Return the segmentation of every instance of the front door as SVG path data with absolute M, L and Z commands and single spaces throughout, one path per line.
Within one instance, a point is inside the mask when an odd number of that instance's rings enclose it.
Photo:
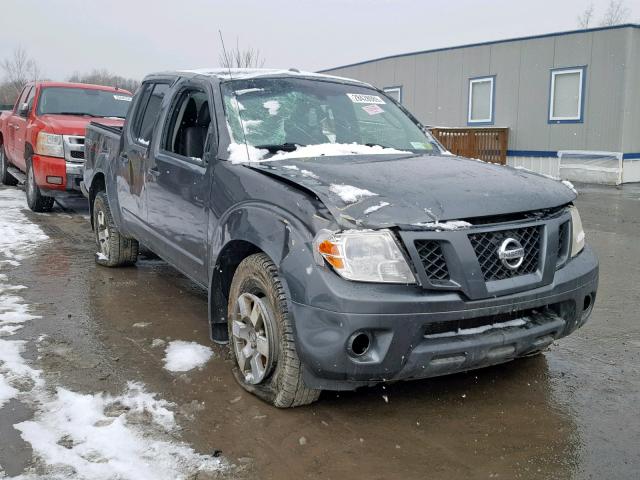
M 13 148 L 14 152 L 14 164 L 24 171 L 26 171 L 26 167 L 25 150 L 28 119 L 33 106 L 36 88 L 35 86 L 30 88 L 23 103 L 19 105 L 17 110 L 13 118 L 15 133 Z
M 19 114 L 20 110 L 25 103 L 28 95 L 33 88 L 31 85 L 27 85 L 22 91 L 16 102 L 13 112 L 7 120 L 7 130 L 6 134 L 7 136 L 5 146 L 5 152 L 7 156 L 14 165 L 18 165 L 22 167 L 24 163 L 24 159 L 22 157 L 18 162 L 16 148 L 17 137 L 18 137 L 20 126 L 20 116 Z
M 153 230 L 158 253 L 164 256 L 187 275 L 203 284 L 207 284 L 207 247 L 208 202 L 210 189 L 208 153 L 212 135 L 210 107 L 211 103 L 207 86 L 195 81 L 188 81 L 177 89 L 161 128 L 156 129 L 163 134 L 154 156 L 149 163 L 147 174 L 148 216 L 149 227 Z
M 122 218 L 128 230 L 141 238 L 145 237 L 145 230 L 147 213 L 145 201 L 145 178 L 146 164 L 149 160 L 150 144 L 154 142 L 153 133 L 156 122 L 160 112 L 163 99 L 169 88 L 168 83 L 158 83 L 150 82 L 142 85 L 140 93 L 133 108 L 134 116 L 127 125 L 125 134 L 127 139 L 118 159 L 117 188 Z

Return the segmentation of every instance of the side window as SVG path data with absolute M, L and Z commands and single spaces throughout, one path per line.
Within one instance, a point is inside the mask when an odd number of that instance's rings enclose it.
M 28 106 L 27 110 L 27 114 L 32 110 L 36 91 L 36 87 L 33 87 L 28 95 L 26 99 L 27 106 Z
M 474 78 L 469 80 L 468 113 L 468 118 L 467 122 L 469 125 L 478 124 L 494 124 L 494 105 L 495 83 L 495 76 L 489 76 L 487 77 Z
M 147 84 L 142 92 L 140 102 L 138 106 L 138 110 L 133 127 L 132 134 L 138 143 L 145 145 L 149 145 L 153 131 L 154 126 L 160 110 L 163 98 L 169 89 L 169 84 L 158 83 L 156 84 Z
M 32 89 L 32 87 L 30 86 L 26 86 L 23 90 L 17 101 L 15 106 L 14 111 L 18 115 L 20 111 L 22 106 L 26 101 L 27 96 L 28 96 Z
M 211 121 L 210 107 L 208 97 L 205 91 L 194 88 L 188 88 L 178 93 L 167 118 L 168 125 L 164 130 L 164 137 L 162 143 L 162 147 L 165 151 L 194 159 L 202 159 L 205 147 L 207 135 Z
M 402 88 L 401 86 L 397 86 L 395 87 L 385 87 L 383 90 L 386 94 L 395 100 L 399 103 L 402 103 Z

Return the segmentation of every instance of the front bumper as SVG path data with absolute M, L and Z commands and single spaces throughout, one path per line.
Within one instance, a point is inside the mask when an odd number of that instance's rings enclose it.
M 303 363 L 305 383 L 308 387 L 333 390 L 348 390 L 385 381 L 424 378 L 459 372 L 505 362 L 543 349 L 555 339 L 565 336 L 584 324 L 590 315 L 598 283 L 598 261 L 592 250 L 587 246 L 584 251 L 558 271 L 550 284 L 522 292 L 478 300 L 468 300 L 459 292 L 425 292 L 410 286 L 388 285 L 356 285 L 341 279 L 331 272 L 322 273 L 334 277 L 323 279 L 324 286 L 330 285 L 330 291 L 316 296 L 322 306 L 313 306 L 293 301 L 290 309 L 295 321 L 298 353 Z M 452 322 L 465 328 L 463 321 L 475 322 L 502 318 L 526 318 L 526 325 L 493 329 L 480 333 L 448 336 L 426 335 L 433 327 Z M 369 350 L 364 355 L 357 357 L 349 353 L 350 340 L 359 332 L 366 332 L 371 338 Z M 331 310 L 323 299 L 329 299 L 337 308 Z M 590 307 L 584 303 L 588 296 Z
M 84 166 L 82 163 L 70 162 L 62 158 L 37 155 L 33 155 L 32 162 L 36 183 L 45 195 L 54 196 L 60 193 L 67 192 L 80 192 L 80 183 L 82 179 Z

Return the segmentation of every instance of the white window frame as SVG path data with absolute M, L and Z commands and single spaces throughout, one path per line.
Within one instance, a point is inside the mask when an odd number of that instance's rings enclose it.
M 494 105 L 495 83 L 495 75 L 493 76 L 488 76 L 473 78 L 469 79 L 468 108 L 468 112 L 467 121 L 468 125 L 480 124 L 489 125 L 494 124 Z M 472 119 L 472 107 L 473 85 L 479 83 L 486 83 L 489 82 L 491 87 L 490 90 L 490 99 L 489 118 L 483 119 Z
M 572 67 L 570 68 L 561 68 L 551 70 L 551 80 L 549 102 L 549 122 L 555 123 L 570 122 L 574 122 L 579 123 L 583 121 L 584 107 L 583 99 L 585 75 L 585 67 Z M 579 88 L 578 109 L 577 116 L 563 117 L 555 116 L 554 111 L 555 85 L 555 80 L 557 76 L 565 74 L 574 74 L 579 73 Z
M 395 86 L 391 87 L 386 87 L 382 90 L 386 93 L 397 92 L 398 96 L 398 103 L 402 104 L 402 86 Z

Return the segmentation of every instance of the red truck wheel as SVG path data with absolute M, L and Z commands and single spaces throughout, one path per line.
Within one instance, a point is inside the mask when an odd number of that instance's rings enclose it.
M 27 202 L 30 209 L 35 212 L 48 212 L 52 210 L 55 198 L 42 195 L 36 182 L 33 170 L 31 158 L 27 158 L 27 169 L 26 192 Z
M 9 186 L 13 186 L 17 184 L 17 180 L 8 172 L 8 160 L 5 153 L 4 145 L 0 145 L 0 182 L 5 185 Z

